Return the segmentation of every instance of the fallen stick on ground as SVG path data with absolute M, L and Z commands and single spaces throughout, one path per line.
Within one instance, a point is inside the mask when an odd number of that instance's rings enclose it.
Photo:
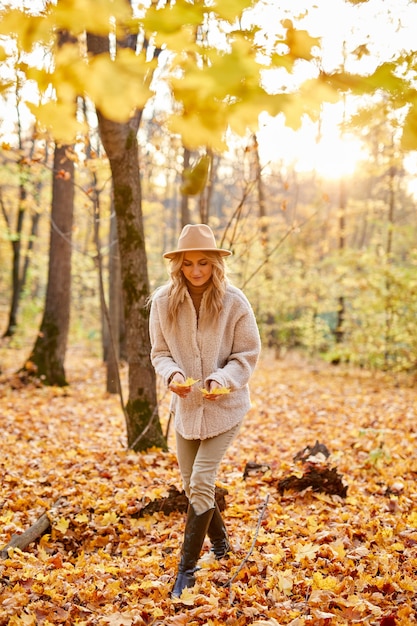
M 23 550 L 31 543 L 43 535 L 47 531 L 51 524 L 49 516 L 49 511 L 58 507 L 62 502 L 62 498 L 52 505 L 50 510 L 39 517 L 34 524 L 21 534 L 14 534 L 9 542 L 0 552 L 1 559 L 5 559 L 9 556 L 8 552 L 10 548 L 16 548 Z
M 250 548 L 247 554 L 241 563 L 239 567 L 229 581 L 222 586 L 226 587 L 230 587 L 248 560 L 252 553 L 256 543 L 260 528 L 266 509 L 269 499 L 269 493 L 264 502 L 263 506 L 259 515 L 258 521 L 253 540 Z

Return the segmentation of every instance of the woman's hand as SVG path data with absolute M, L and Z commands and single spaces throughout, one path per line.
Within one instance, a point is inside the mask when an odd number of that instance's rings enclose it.
M 213 392 L 216 388 L 220 388 L 217 382 L 213 381 L 209 381 L 207 392 L 207 393 L 204 394 L 204 399 L 211 401 L 216 401 L 222 396 L 219 394 L 214 394 Z
M 179 397 L 184 398 L 191 392 L 192 385 L 188 386 L 184 386 L 185 379 L 183 375 L 179 373 L 175 373 L 169 385 L 169 389 L 174 393 L 176 393 Z

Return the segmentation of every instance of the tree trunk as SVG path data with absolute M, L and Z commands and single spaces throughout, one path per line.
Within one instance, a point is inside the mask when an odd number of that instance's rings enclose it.
M 259 152 L 259 147 L 256 134 L 253 135 L 254 157 L 255 175 L 258 197 L 258 211 L 261 236 L 261 243 L 264 255 L 265 279 L 268 281 L 272 280 L 272 275 L 269 269 L 269 235 L 267 221 L 266 203 L 264 185 L 264 181 L 262 177 L 262 170 Z
M 116 216 L 112 214 L 110 225 L 109 268 L 109 313 L 110 325 L 107 351 L 106 352 L 106 361 L 107 375 L 106 388 L 108 393 L 115 394 L 119 392 L 118 376 L 120 355 L 121 300 L 120 262 L 118 244 Z
M 346 208 L 347 204 L 346 191 L 346 184 L 344 178 L 342 177 L 339 183 L 339 252 L 341 255 L 344 253 L 346 244 Z M 346 309 L 345 297 L 341 294 L 338 299 L 337 318 L 335 334 L 335 339 L 337 344 L 342 344 L 344 339 L 344 325 Z
M 62 386 L 67 384 L 64 367 L 64 363 L 69 329 L 70 313 L 72 237 L 74 198 L 74 162 L 68 155 L 71 148 L 65 145 L 55 146 L 53 174 L 49 264 L 47 291 L 44 313 L 39 333 L 32 352 L 27 362 L 20 371 L 40 378 L 44 384 Z
M 201 222 L 204 223 L 209 224 L 210 217 L 212 212 L 212 201 L 215 184 L 217 175 L 217 171 L 215 159 L 213 152 L 208 148 L 206 153 L 210 158 L 210 162 L 209 175 L 205 186 L 200 195 L 200 212 Z
M 153 447 L 167 448 L 159 419 L 156 386 L 156 376 L 150 360 L 149 313 L 146 305 L 149 294 L 149 284 L 142 211 L 138 145 L 137 134 L 142 114 L 142 110 L 137 110 L 127 123 L 118 123 L 105 118 L 98 109 L 97 114 L 101 139 L 111 167 L 119 246 L 127 348 L 129 396 L 125 411 L 128 447 L 139 452 Z M 109 42 L 104 38 L 88 34 L 88 50 L 94 54 L 109 52 Z M 122 44 L 136 48 L 136 41 L 130 39 Z
M 19 164 L 19 203 L 14 234 L 12 241 L 13 258 L 12 267 L 12 294 L 10 306 L 9 317 L 7 328 L 3 336 L 10 337 L 14 335 L 17 324 L 17 317 L 19 304 L 22 290 L 21 263 L 23 226 L 26 209 L 26 200 L 27 196 L 26 185 L 26 166 Z
M 181 194 L 181 228 L 190 223 L 189 196 L 185 194 Z M 183 170 L 185 170 L 189 167 L 190 163 L 191 152 L 188 148 L 184 147 L 183 152 Z
M 136 450 L 144 450 L 154 446 L 167 448 L 157 413 L 156 378 L 150 359 L 150 343 L 148 325 L 149 316 L 146 304 L 149 293 L 149 285 L 141 203 L 137 133 L 141 115 L 140 111 L 128 122 L 124 124 L 116 123 L 105 118 L 98 112 L 99 123 L 101 138 L 109 160 L 112 172 L 120 256 L 123 300 L 125 316 L 127 353 L 129 368 L 129 396 L 126 408 L 126 421 L 128 446 Z

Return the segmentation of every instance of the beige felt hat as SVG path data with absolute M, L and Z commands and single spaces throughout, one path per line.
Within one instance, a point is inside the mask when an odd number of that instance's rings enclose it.
M 172 259 L 176 254 L 189 251 L 212 251 L 217 252 L 222 256 L 228 256 L 233 253 L 229 250 L 218 248 L 217 247 L 214 235 L 210 227 L 205 224 L 200 224 L 194 225 L 188 224 L 183 228 L 178 240 L 178 245 L 176 250 L 170 251 L 163 254 L 164 258 Z

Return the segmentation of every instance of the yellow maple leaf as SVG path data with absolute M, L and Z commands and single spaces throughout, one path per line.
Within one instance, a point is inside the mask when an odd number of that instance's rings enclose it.
M 54 528 L 63 534 L 65 534 L 68 529 L 69 525 L 69 521 L 64 518 L 60 518 L 58 522 L 55 525 L 54 523 Z
M 315 572 L 313 575 L 313 584 L 315 588 L 326 590 L 334 590 L 340 583 L 336 577 L 332 576 L 324 576 L 319 572 Z
M 224 139 L 224 133 L 227 127 L 227 124 L 224 118 L 222 105 L 218 105 L 216 111 L 210 110 L 205 105 L 205 112 L 204 116 L 198 111 L 193 110 L 191 105 L 187 101 L 187 105 L 186 109 L 180 113 L 171 115 L 166 124 L 172 132 L 180 134 L 183 138 L 184 145 L 191 149 L 197 148 L 201 146 L 208 146 L 214 150 L 223 151 L 228 147 Z M 193 97 L 196 98 L 196 88 L 193 86 Z M 180 99 L 185 95 L 183 94 L 176 96 Z
M 306 520 L 307 522 L 308 529 L 311 534 L 313 534 L 317 531 L 319 527 L 319 523 L 316 516 L 314 515 L 309 515 Z
M 252 4 L 251 0 L 228 0 L 228 2 L 222 3 L 217 3 L 216 11 L 222 19 L 224 19 L 233 23 L 235 19 L 240 19 L 242 13 L 245 9 L 250 7 Z
M 405 549 L 405 547 L 403 543 L 401 542 L 394 542 L 390 547 L 391 550 L 394 551 L 403 552 Z
M 329 544 L 329 546 L 333 553 L 341 559 L 345 558 L 346 552 L 345 548 L 343 542 L 344 541 L 339 540 L 331 544 Z
M 157 8 L 153 6 L 148 9 L 142 23 L 149 33 L 161 33 L 163 38 L 161 41 L 165 41 L 165 36 L 174 33 L 178 31 L 182 32 L 184 24 L 190 24 L 196 27 L 203 21 L 203 7 L 198 5 L 194 6 L 183 0 L 178 0 L 175 4 L 171 4 L 163 8 Z
M 121 24 L 130 18 L 129 8 L 126 2 L 119 0 L 109 3 L 104 0 L 72 0 L 72 3 L 57 3 L 52 15 L 59 27 L 74 33 L 81 33 L 84 27 L 86 32 L 91 32 L 105 36 L 109 31 L 109 23 Z
M 130 626 L 136 621 L 132 614 L 126 613 L 117 612 L 106 616 L 102 618 L 103 622 L 104 622 L 110 626 Z
M 140 585 L 139 589 L 146 590 L 153 589 L 155 585 L 155 581 L 151 580 L 144 580 Z
M 196 598 L 196 595 L 192 588 L 186 588 L 182 590 L 181 597 L 177 600 L 182 604 L 188 606 L 193 606 L 195 602 Z
M 143 107 L 152 94 L 148 86 L 149 78 L 155 65 L 154 61 L 147 62 L 145 53 L 137 55 L 131 49 L 120 49 L 114 61 L 106 54 L 99 54 L 90 61 L 87 82 L 84 83 L 85 90 L 96 105 L 109 119 L 122 123 L 127 121 L 136 107 Z M 120 93 L 123 93 L 123 99 L 120 99 Z
M 190 377 L 186 377 L 188 378 L 182 383 L 175 381 L 172 382 L 173 385 L 179 387 L 189 387 L 193 385 L 198 382 L 199 382 L 200 379 L 194 379 Z
M 417 511 L 412 511 L 407 517 L 407 521 L 410 526 L 414 528 L 417 528 Z
M 51 101 L 37 106 L 29 102 L 26 103 L 32 114 L 36 117 L 41 129 L 46 129 L 50 131 L 56 140 L 66 144 L 72 143 L 77 134 L 85 131 L 86 127 L 83 123 L 78 121 L 75 117 L 75 104 L 66 102 L 57 102 Z
M 119 518 L 115 512 L 113 511 L 109 511 L 111 512 L 106 512 L 97 522 L 98 525 L 102 526 L 106 526 L 115 524 L 118 522 Z
M 230 393 L 230 388 L 222 387 L 217 387 L 209 391 L 205 389 L 200 389 L 204 396 L 205 395 L 221 395 Z
M 283 26 L 287 29 L 287 34 L 285 40 L 285 42 L 289 49 L 291 56 L 295 59 L 303 59 L 310 60 L 315 57 L 312 52 L 312 49 L 320 47 L 321 39 L 316 37 L 312 37 L 306 30 L 299 30 L 294 28 L 292 21 L 288 19 L 283 22 Z
M 295 559 L 297 562 L 301 562 L 305 558 L 312 560 L 315 558 L 316 554 L 321 548 L 309 542 L 307 544 L 296 546 Z
M 278 587 L 280 591 L 289 596 L 293 588 L 294 580 L 293 576 L 290 569 L 288 569 L 283 572 L 278 572 Z

